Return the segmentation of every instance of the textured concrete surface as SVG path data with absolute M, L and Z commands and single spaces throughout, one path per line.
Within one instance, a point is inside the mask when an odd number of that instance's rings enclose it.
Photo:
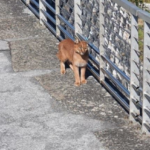
M 32 39 L 29 39 L 20 41 L 16 41 L 10 42 L 11 47 L 12 61 L 13 65 L 13 69 L 16 71 L 24 71 L 28 70 L 47 69 L 52 69 L 59 68 L 59 62 L 56 58 L 57 45 L 55 44 L 59 41 L 57 41 L 52 38 L 36 38 Z
M 50 94 L 53 97 L 67 110 L 72 113 L 77 114 L 85 114 L 85 115 L 99 120 L 108 121 L 116 125 L 117 127 L 117 124 L 121 125 L 125 124 L 124 119 L 127 115 L 123 109 L 118 105 L 116 101 L 112 100 L 112 98 L 100 84 L 91 76 L 88 77 L 88 82 L 86 85 L 82 85 L 78 87 L 74 86 L 74 76 L 72 70 L 68 69 L 67 70 L 66 75 L 61 75 L 58 71 L 54 71 L 49 74 L 38 76 L 36 78 L 41 84 Z
M 88 74 L 87 78 L 88 83 L 77 88 L 73 85 L 74 79 L 72 71 L 67 68 L 67 72 L 64 76 L 60 76 L 59 63 L 56 58 L 57 46 L 58 40 L 44 27 L 42 27 L 37 19 L 26 7 L 20 0 L 1 0 L 0 5 L 0 86 L 0 150 L 148 150 L 150 146 L 150 139 L 143 135 L 142 135 L 138 125 L 129 124 L 127 117 L 128 115 L 125 111 L 93 77 Z
M 9 45 L 7 41 L 5 41 L 1 40 L 0 42 L 1 48 L 0 46 L 0 51 L 5 50 L 9 50 Z
M 33 79 L 31 75 L 33 73 L 29 72 L 25 74 L 20 73 L 16 74 L 17 73 L 6 74 L 2 74 L 0 77 L 0 81 L 3 86 L 0 87 L 1 98 L 0 101 L 1 105 L 0 106 L 0 148 L 2 149 L 37 150 L 37 149 L 41 150 L 45 149 L 46 150 L 52 149 L 61 150 L 87 149 L 88 150 L 93 149 L 98 150 L 101 146 L 99 142 L 96 138 L 92 132 L 99 130 L 104 130 L 110 127 L 110 124 L 106 122 L 97 120 L 80 115 L 74 115 L 61 110 L 62 109 L 54 109 L 58 104 L 54 102 L 51 96 Z M 27 75 L 30 74 L 30 76 Z

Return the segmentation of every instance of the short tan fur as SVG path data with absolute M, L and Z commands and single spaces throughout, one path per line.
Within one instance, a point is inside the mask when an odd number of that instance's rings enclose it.
M 59 52 L 58 50 L 57 56 L 60 61 L 60 68 L 61 74 L 65 74 L 65 62 L 67 61 L 69 64 L 70 68 L 74 71 L 75 81 L 75 85 L 78 86 L 81 84 L 83 84 L 87 83 L 85 76 L 86 68 L 88 60 L 88 44 L 84 41 L 79 41 L 77 38 L 75 42 L 70 39 L 66 39 L 62 41 L 61 41 L 58 46 Z M 79 68 L 81 68 L 81 72 L 79 75 Z

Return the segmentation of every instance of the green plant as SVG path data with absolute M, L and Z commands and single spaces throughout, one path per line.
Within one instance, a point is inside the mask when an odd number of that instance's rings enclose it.
M 138 7 L 141 8 L 141 9 L 149 12 L 149 11 L 144 3 L 146 1 L 144 0 L 128 0 L 133 3 Z M 150 1 L 150 0 L 147 0 L 149 1 Z
M 128 0 L 133 3 L 137 6 L 139 7 L 143 4 L 143 0 Z
M 139 25 L 138 28 L 138 32 L 139 40 L 138 41 L 140 54 L 140 60 L 143 61 L 143 44 L 144 34 L 143 29 L 143 25 Z

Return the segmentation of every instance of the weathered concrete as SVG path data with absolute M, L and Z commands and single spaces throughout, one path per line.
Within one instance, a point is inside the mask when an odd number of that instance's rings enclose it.
M 104 130 L 110 127 L 110 124 L 106 122 L 97 120 L 80 115 L 74 115 L 61 110 L 62 109 L 53 109 L 60 106 L 56 106 L 58 105 L 48 93 L 30 76 L 29 77 L 27 72 L 25 76 L 21 73 L 12 73 L 10 74 L 2 74 L 0 77 L 0 82 L 3 86 L 0 87 L 0 92 L 1 96 L 0 103 L 1 103 L 0 108 L 0 148 L 7 149 L 16 149 L 25 150 L 30 149 L 34 150 L 51 149 L 61 150 L 64 149 L 68 149 L 72 150 L 77 149 L 85 149 L 89 150 L 93 148 L 98 150 L 101 145 L 92 132 L 99 130 Z
M 14 41 L 10 42 L 11 48 L 12 59 L 13 67 L 14 70 L 17 71 L 35 70 L 39 69 L 43 70 L 44 69 L 52 69 L 59 68 L 59 62 L 56 58 L 57 45 L 55 44 L 59 41 L 53 40 L 53 38 L 33 38 L 35 39 L 30 39 L 18 41 Z
M 3 73 L 9 72 L 13 72 L 13 70 L 11 66 L 11 60 L 10 51 L 0 51 L 0 74 Z
M 5 50 L 9 50 L 9 45 L 7 41 L 5 41 L 1 40 L 0 42 L 1 48 L 0 46 L 0 51 Z
M 74 79 L 72 71 L 67 68 L 67 73 L 63 76 L 60 75 L 59 67 L 59 63 L 56 58 L 57 46 L 58 40 L 44 27 L 42 27 L 36 17 L 30 13 L 22 2 L 18 0 L 0 0 L 0 41 L 5 41 L 0 43 L 0 104 L 0 150 L 142 150 L 147 150 L 150 146 L 150 140 L 141 134 L 140 130 L 136 130 L 138 126 L 130 125 L 127 118 L 128 115 L 125 111 L 92 76 L 88 76 L 88 83 L 79 87 L 73 85 Z

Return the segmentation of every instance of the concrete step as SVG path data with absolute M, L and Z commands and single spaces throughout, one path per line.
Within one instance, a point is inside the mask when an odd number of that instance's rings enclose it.
M 11 57 L 9 43 L 6 41 L 0 40 L 0 74 L 9 72 L 13 72 L 11 61 Z
M 13 72 L 14 72 L 12 68 L 11 60 L 10 51 L 0 51 L 0 74 L 4 73 Z

